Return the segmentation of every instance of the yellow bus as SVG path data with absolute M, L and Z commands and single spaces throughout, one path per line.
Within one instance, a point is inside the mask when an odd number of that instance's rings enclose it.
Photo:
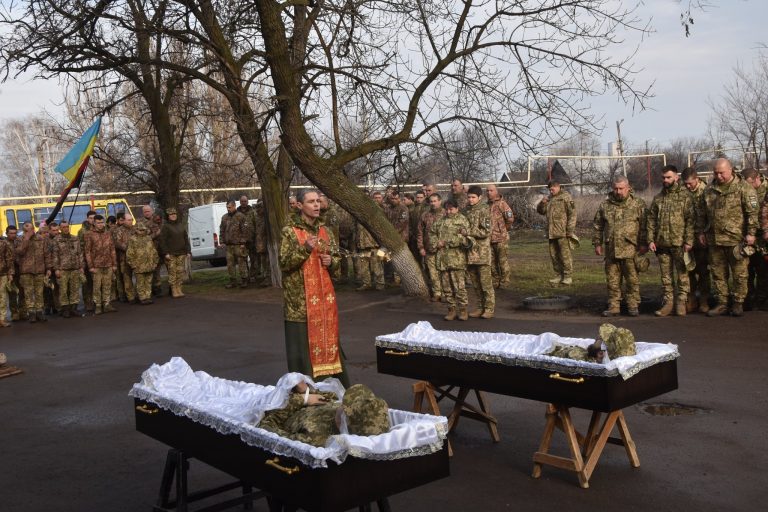
M 130 212 L 127 202 L 121 198 L 112 199 L 96 199 L 72 201 L 65 201 L 55 219 L 56 223 L 66 220 L 70 222 L 71 234 L 77 234 L 86 218 L 87 212 L 92 209 L 106 218 L 111 215 L 115 215 L 120 212 Z M 15 225 L 21 234 L 21 227 L 26 222 L 32 222 L 36 229 L 46 220 L 55 207 L 56 203 L 36 203 L 0 206 L 0 226 L 2 230 L 0 234 L 4 235 L 6 228 L 10 225 Z

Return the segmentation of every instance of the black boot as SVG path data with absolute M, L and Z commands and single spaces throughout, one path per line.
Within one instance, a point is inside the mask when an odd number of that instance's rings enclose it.
M 37 317 L 40 322 L 47 322 L 47 318 L 45 314 L 42 310 L 38 310 L 37 313 Z
M 34 311 L 30 311 L 27 313 L 28 321 L 31 323 L 36 323 L 37 321 L 37 317 Z
M 70 305 L 63 305 L 62 308 L 62 312 L 61 314 L 63 318 L 70 318 L 71 316 L 71 310 L 72 306 Z

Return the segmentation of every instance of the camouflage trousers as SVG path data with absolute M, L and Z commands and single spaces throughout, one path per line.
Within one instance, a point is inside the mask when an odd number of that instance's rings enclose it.
M 133 270 L 127 262 L 124 259 L 120 261 L 116 278 L 119 297 L 132 301 L 136 299 L 136 292 L 133 281 Z M 120 288 L 122 288 L 123 292 L 120 296 Z
M 52 273 L 49 280 L 53 287 L 44 286 L 43 294 L 44 300 L 44 306 L 46 309 L 51 308 L 58 310 L 62 307 L 59 298 L 59 293 L 60 287 L 57 279 L 53 273 Z
M 94 311 L 94 300 L 93 294 L 94 286 L 93 275 L 87 267 L 85 270 L 86 280 L 82 287 L 82 295 L 83 299 L 84 307 L 86 311 Z
M 80 300 L 81 274 L 80 270 L 61 270 L 61 276 L 58 280 L 59 286 L 59 301 L 61 305 L 66 306 L 70 305 L 77 306 Z
M 768 264 L 765 260 L 763 254 L 756 253 L 749 257 L 748 274 L 748 297 L 755 303 L 761 303 L 768 299 Z
M 250 280 L 255 281 L 258 277 L 259 270 L 258 257 L 255 244 L 250 243 L 245 245 L 248 253 L 248 258 L 249 268 L 248 266 Z
M 507 241 L 496 243 L 491 243 L 492 261 L 491 269 L 493 284 L 495 288 L 509 285 L 511 281 L 511 273 L 509 261 L 507 253 L 508 249 L 508 244 Z
M 28 313 L 36 311 L 42 311 L 44 306 L 44 299 L 43 295 L 44 283 L 45 274 L 21 274 L 20 279 L 20 283 L 24 290 L 25 307 Z
M 707 248 L 697 247 L 693 247 L 695 248 L 691 251 L 696 263 L 695 269 L 688 273 L 690 286 L 689 297 L 695 296 L 697 292 L 700 297 L 705 297 L 709 295 L 710 289 L 710 279 L 708 265 L 709 257 Z
M 357 274 L 363 286 L 370 287 L 374 284 L 377 289 L 383 289 L 385 285 L 384 276 L 384 269 L 381 261 L 376 255 L 376 248 L 372 249 L 363 249 L 358 251 L 358 257 L 356 258 L 357 268 Z
M 117 266 L 117 270 L 114 274 L 113 281 L 112 298 L 113 300 L 118 299 L 122 301 L 127 299 L 121 273 L 121 266 L 122 262 L 125 258 L 125 254 L 118 252 L 117 255 L 118 264 Z
M 248 270 L 247 259 L 248 253 L 246 245 L 230 245 L 226 245 L 226 257 L 229 280 L 231 284 L 236 284 L 240 279 L 243 283 L 247 283 L 248 279 Z
M 0 277 L 0 323 L 4 323 L 6 320 L 6 312 L 8 307 L 9 299 L 9 294 L 7 288 L 10 281 L 13 279 L 6 274 L 2 274 Z
M 271 273 L 269 256 L 268 252 L 256 252 L 256 279 L 258 280 L 270 282 L 271 280 Z
M 466 271 L 469 275 L 473 288 L 473 301 L 478 305 L 476 309 L 491 313 L 495 312 L 495 293 L 493 285 L 491 269 L 491 265 L 468 265 Z
M 113 272 L 112 268 L 108 267 L 106 268 L 100 268 L 92 269 L 93 287 L 93 299 L 96 306 L 100 307 L 105 306 L 111 302 L 111 289 L 113 277 Z
M 743 303 L 746 298 L 748 289 L 748 258 L 736 259 L 733 253 L 734 246 L 709 246 L 709 255 L 712 285 L 717 296 L 718 304 L 727 305 L 729 293 L 728 278 L 730 276 L 732 280 L 731 293 L 734 303 Z
M 461 269 L 459 270 L 441 270 L 441 283 L 443 295 L 450 307 L 454 307 L 458 306 L 464 308 L 468 305 L 468 298 L 466 288 L 466 270 Z
M 17 319 L 23 319 L 27 313 L 25 301 L 25 296 L 23 287 L 22 287 L 19 274 L 14 274 L 13 281 L 16 286 L 17 292 L 9 292 L 8 297 L 12 318 Z
M 171 286 L 181 287 L 184 280 L 186 261 L 187 256 L 185 254 L 181 255 L 170 255 L 165 260 L 168 276 L 168 284 Z
M 609 309 L 618 309 L 621 303 L 622 291 L 622 281 L 626 291 L 625 300 L 628 308 L 635 309 L 639 307 L 640 299 L 640 291 L 638 274 L 634 262 L 634 258 L 618 259 L 607 257 L 605 259 L 605 268 L 608 296 L 608 305 Z
M 440 272 L 437 267 L 437 255 L 428 253 L 423 258 L 425 262 L 429 284 L 432 296 L 442 296 L 442 286 Z
M 568 238 L 562 237 L 564 238 L 549 239 L 548 244 L 551 262 L 554 272 L 562 278 L 567 278 L 572 277 L 573 268 L 571 246 Z
M 152 295 L 152 286 L 153 272 L 146 272 L 138 273 L 138 272 L 134 274 L 136 278 L 136 290 L 139 300 L 149 300 Z
M 686 269 L 683 257 L 685 251 L 680 247 L 674 247 L 672 248 L 657 248 L 656 252 L 660 270 L 663 293 L 663 303 L 667 303 L 672 304 L 676 297 L 677 304 L 686 304 L 690 288 L 690 283 L 688 273 Z

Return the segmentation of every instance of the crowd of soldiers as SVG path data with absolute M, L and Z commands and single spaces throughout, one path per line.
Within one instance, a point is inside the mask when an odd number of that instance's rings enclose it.
M 600 205 L 594 219 L 592 243 L 596 254 L 604 257 L 608 292 L 608 306 L 602 316 L 618 316 L 623 297 L 629 316 L 638 316 L 640 299 L 638 272 L 649 261 L 642 256 L 649 250 L 656 254 L 660 266 L 663 291 L 662 305 L 654 314 L 661 317 L 673 314 L 679 316 L 698 311 L 712 317 L 723 315 L 742 316 L 746 306 L 754 308 L 765 306 L 768 298 L 768 276 L 765 257 L 768 240 L 768 183 L 756 169 L 745 169 L 738 175 L 729 160 L 720 157 L 714 164 L 712 181 L 706 185 L 692 168 L 686 168 L 679 176 L 676 167 L 669 164 L 662 169 L 663 189 L 654 198 L 649 209 L 642 199 L 633 194 L 625 176 L 613 179 L 611 195 Z
M 4 237 L 0 242 L 0 326 L 9 327 L 5 312 L 10 308 L 12 321 L 46 322 L 48 315 L 60 314 L 64 319 L 89 314 L 99 315 L 116 311 L 113 303 L 117 301 L 145 305 L 153 304 L 153 297 L 161 296 L 160 271 L 162 263 L 167 266 L 170 295 L 174 298 L 183 298 L 182 282 L 190 247 L 185 223 L 181 222 L 176 208 L 165 210 L 166 218 L 148 205 L 142 208 L 142 217 L 135 226 L 131 212 L 120 212 L 106 219 L 95 211 L 89 211 L 77 235 L 72 234 L 68 220 L 41 225 L 37 232 L 32 222 L 24 222 L 21 234 L 15 225 L 8 226 Z M 84 311 L 77 309 L 82 299 Z

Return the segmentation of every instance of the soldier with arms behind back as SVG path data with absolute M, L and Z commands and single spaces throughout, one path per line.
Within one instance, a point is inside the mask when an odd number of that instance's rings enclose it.
M 550 196 L 541 200 L 537 206 L 537 212 L 547 217 L 547 231 L 550 257 L 554 271 L 558 275 L 548 281 L 554 285 L 560 284 L 567 285 L 572 285 L 573 262 L 572 264 L 571 242 L 575 239 L 575 231 L 577 219 L 574 202 L 570 194 L 562 189 L 559 182 L 552 180 L 547 184 Z

